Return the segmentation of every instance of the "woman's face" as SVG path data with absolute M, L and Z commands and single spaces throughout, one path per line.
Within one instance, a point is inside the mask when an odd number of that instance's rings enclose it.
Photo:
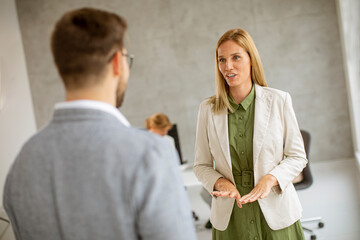
M 247 52 L 240 46 L 236 42 L 229 40 L 222 43 L 218 48 L 218 66 L 221 73 L 229 86 L 230 87 L 234 87 L 239 86 L 245 83 L 251 82 L 251 63 L 250 58 Z

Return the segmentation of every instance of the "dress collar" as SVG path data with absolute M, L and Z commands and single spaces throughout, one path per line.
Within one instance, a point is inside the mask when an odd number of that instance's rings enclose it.
M 238 104 L 236 103 L 231 95 L 232 94 L 228 94 L 228 98 L 232 108 L 235 112 L 240 106 L 241 105 L 245 111 L 246 110 L 248 109 L 248 108 L 254 100 L 255 98 L 255 84 L 253 84 L 250 92 L 240 104 Z

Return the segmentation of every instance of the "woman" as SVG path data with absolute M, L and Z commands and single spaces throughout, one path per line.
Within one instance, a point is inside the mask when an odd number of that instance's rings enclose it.
M 175 144 L 174 139 L 170 136 L 167 135 L 169 131 L 172 127 L 172 124 L 169 119 L 165 114 L 161 113 L 157 113 L 155 114 L 154 114 L 150 117 L 146 119 L 145 123 L 147 130 L 151 132 L 159 135 L 163 137 L 173 146 L 175 146 Z
M 307 161 L 302 138 L 293 109 L 290 95 L 285 92 L 267 87 L 264 76 L 261 61 L 254 43 L 251 37 L 245 30 L 239 29 L 228 30 L 219 40 L 216 49 L 216 95 L 201 103 L 198 116 L 195 152 L 194 172 L 209 193 L 213 195 L 210 219 L 213 225 L 213 239 L 219 240 L 230 239 L 305 239 L 300 222 L 302 209 L 292 181 L 298 175 L 306 165 Z

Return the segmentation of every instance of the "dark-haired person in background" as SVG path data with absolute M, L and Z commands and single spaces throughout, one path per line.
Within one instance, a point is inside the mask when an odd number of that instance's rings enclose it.
M 137 239 L 196 239 L 189 204 L 177 165 L 178 161 L 174 148 L 167 147 L 166 141 L 140 130 L 131 127 L 127 120 L 115 107 L 121 107 L 133 58 L 124 47 L 123 38 L 127 27 L 126 20 L 115 14 L 95 9 L 85 8 L 66 13 L 57 23 L 52 35 L 51 46 L 55 62 L 66 89 L 66 102 L 56 104 L 53 117 L 49 124 L 26 142 L 17 157 L 8 175 L 4 192 L 4 206 L 10 218 L 17 239 L 52 239 L 97 240 L 122 239 L 126 240 Z

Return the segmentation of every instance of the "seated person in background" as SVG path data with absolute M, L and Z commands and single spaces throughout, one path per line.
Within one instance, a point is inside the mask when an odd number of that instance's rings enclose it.
M 157 134 L 163 137 L 168 141 L 170 142 L 172 146 L 176 146 L 174 140 L 171 136 L 167 135 L 169 130 L 171 130 L 172 126 L 172 124 L 169 119 L 165 114 L 161 113 L 156 113 L 151 116 L 152 117 L 147 118 L 145 122 L 147 130 L 150 132 Z

